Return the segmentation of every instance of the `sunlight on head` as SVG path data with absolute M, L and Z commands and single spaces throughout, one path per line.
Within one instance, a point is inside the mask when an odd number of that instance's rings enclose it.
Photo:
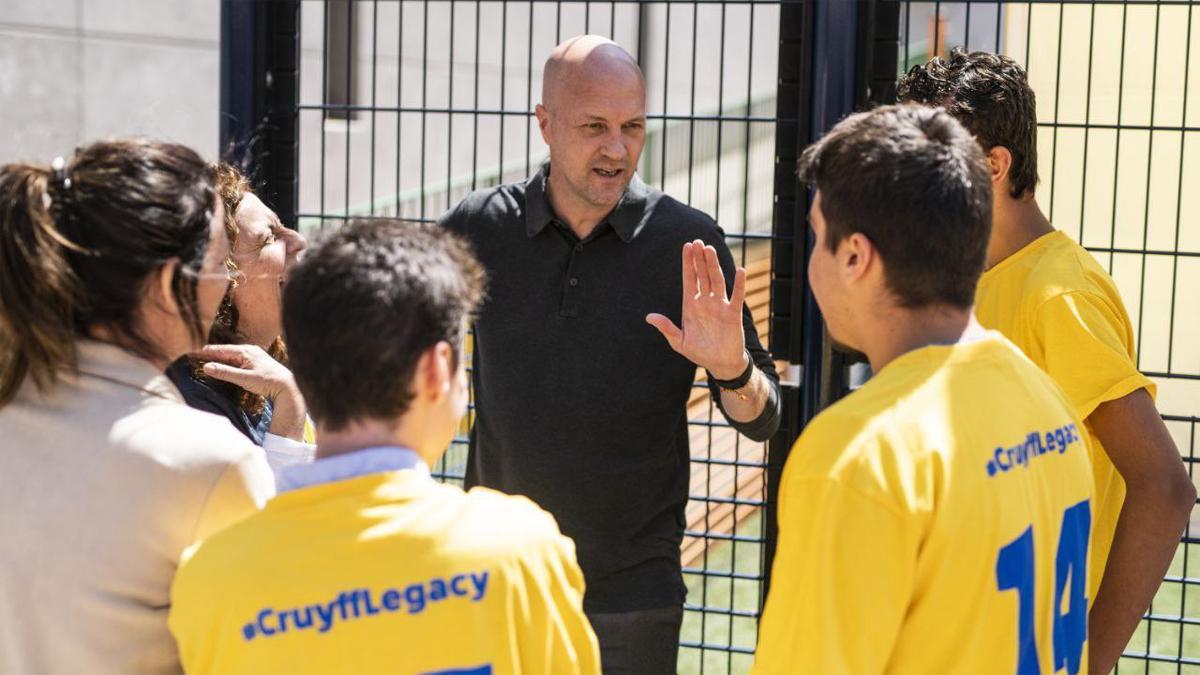
M 560 105 L 567 104 L 582 94 L 598 89 L 608 89 L 612 94 L 635 88 L 639 98 L 644 99 L 645 84 L 641 68 L 629 53 L 613 41 L 600 36 L 584 35 L 568 39 L 554 49 L 544 65 L 542 103 L 551 110 L 557 110 Z

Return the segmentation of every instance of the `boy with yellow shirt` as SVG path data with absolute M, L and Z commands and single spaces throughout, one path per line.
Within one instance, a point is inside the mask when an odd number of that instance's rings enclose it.
M 848 117 L 803 155 L 800 176 L 816 188 L 810 219 L 815 238 L 807 274 L 833 340 L 866 354 L 876 375 L 862 387 L 814 418 L 786 460 L 779 498 L 779 539 L 753 672 L 761 674 L 1083 672 L 1087 663 L 1087 579 L 1092 485 L 1082 424 L 1059 389 L 1007 339 L 978 325 L 971 310 L 976 283 L 983 269 L 991 219 L 991 188 L 984 155 L 969 133 L 944 111 L 916 106 L 892 106 Z
M 1092 451 L 1096 497 L 1090 597 L 1094 597 L 1090 638 L 1093 672 L 1106 673 L 1112 669 L 1161 583 L 1195 503 L 1196 491 L 1154 403 L 1155 385 L 1137 370 L 1133 328 L 1114 282 L 1087 251 L 1051 225 L 1034 199 L 1037 177 L 1036 100 L 1023 70 L 1010 58 L 996 54 L 955 50 L 947 61 L 934 59 L 900 79 L 899 99 L 943 107 L 972 132 L 987 153 L 995 196 L 987 265 L 976 292 L 976 313 L 983 326 L 1002 332 L 1060 385 L 1080 418 Z
M 599 673 L 598 645 L 582 609 L 584 586 L 571 541 L 560 534 L 552 517 L 529 501 L 477 487 L 469 492 L 433 481 L 428 470 L 452 439 L 468 403 L 463 347 L 467 324 L 483 293 L 483 271 L 463 241 L 435 226 L 380 221 L 351 223 L 336 231 L 294 269 L 284 294 L 284 325 L 294 376 L 318 424 L 316 462 L 283 469 L 279 495 L 260 512 L 205 541 L 181 567 L 175 579 L 169 623 L 188 673 L 468 673 L 479 675 L 530 673 Z

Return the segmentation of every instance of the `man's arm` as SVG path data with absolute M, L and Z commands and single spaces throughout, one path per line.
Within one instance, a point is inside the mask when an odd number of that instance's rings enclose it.
M 781 420 L 781 404 L 780 383 L 774 362 L 769 353 L 760 343 L 753 317 L 748 307 L 743 307 L 743 328 L 747 353 L 754 366 L 750 380 L 745 387 L 737 390 L 724 389 L 716 384 L 716 376 L 708 372 L 708 385 L 714 401 L 735 429 L 754 441 L 764 441 L 770 438 L 778 428 Z
M 735 380 L 746 370 L 748 358 L 754 365 L 750 381 L 737 391 L 721 389 L 717 404 L 737 429 L 754 440 L 762 441 L 773 435 L 779 424 L 780 404 L 778 377 L 769 356 L 758 341 L 753 319 L 745 305 L 746 271 L 738 267 L 732 276 L 732 292 L 727 294 L 727 281 L 716 248 L 697 240 L 684 245 L 682 256 L 682 327 L 660 314 L 649 314 L 645 320 L 660 331 L 675 351 L 709 372 L 710 387 L 715 393 L 718 389 L 712 380 Z
M 742 327 L 746 350 L 754 365 L 751 381 L 745 390 L 736 392 L 722 389 L 714 383 L 714 379 L 722 379 L 708 372 L 708 383 L 714 400 L 718 407 L 736 430 L 754 441 L 765 441 L 772 437 L 780 426 L 782 406 L 781 402 L 780 381 L 773 358 L 761 343 L 754 317 L 748 305 L 742 302 Z M 725 243 L 723 232 L 718 228 L 717 235 L 709 245 L 715 251 L 720 270 L 729 288 L 735 284 L 737 267 L 731 252 Z
M 710 386 L 720 391 L 719 406 L 732 423 L 748 423 L 755 422 L 766 413 L 773 412 L 767 410 L 768 404 L 773 403 L 778 406 L 778 397 L 775 393 L 778 388 L 778 380 L 769 376 L 756 365 L 750 380 L 744 387 L 737 390 L 723 389 L 716 385 L 710 376 Z M 769 438 L 771 433 L 764 434 Z
M 1092 674 L 1111 672 L 1157 590 L 1170 564 L 1196 500 L 1196 491 L 1182 462 L 1178 451 L 1150 396 L 1144 388 L 1120 398 L 1100 404 L 1088 418 L 1088 422 L 1126 485 L 1126 492 L 1104 574 L 1090 614 L 1089 670 Z

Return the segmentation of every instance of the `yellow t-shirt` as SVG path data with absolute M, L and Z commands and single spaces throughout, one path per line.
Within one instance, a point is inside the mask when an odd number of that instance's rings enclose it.
M 1091 487 L 1090 468 L 1078 418 L 1050 379 L 1001 336 L 993 332 L 976 342 L 921 348 L 898 357 L 861 388 L 817 416 L 798 439 L 785 465 L 779 498 L 779 539 L 753 673 L 759 674 L 980 673 L 1029 672 L 1036 663 L 1042 672 L 1086 672 L 1087 556 Z
M 1092 453 L 1096 501 L 1094 513 L 1091 598 L 1095 596 L 1104 572 L 1125 493 L 1125 484 L 1086 421 L 1097 406 L 1145 388 L 1153 398 L 1157 387 L 1137 369 L 1133 327 L 1113 280 L 1088 252 L 1059 230 L 1039 238 L 983 274 L 976 292 L 976 312 L 980 323 L 1003 334 L 1051 376 L 1064 391 L 1083 423 Z
M 258 513 L 205 541 L 182 565 L 174 582 L 169 626 L 177 642 L 186 673 L 254 674 L 285 673 L 464 673 L 496 675 L 523 673 L 600 673 L 597 641 L 581 607 L 585 583 L 575 560 L 573 543 L 559 532 L 551 516 L 527 500 L 480 488 L 465 493 L 410 469 L 371 474 L 282 493 Z

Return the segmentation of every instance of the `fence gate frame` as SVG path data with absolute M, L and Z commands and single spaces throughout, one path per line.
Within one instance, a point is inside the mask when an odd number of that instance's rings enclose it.
M 764 595 L 769 588 L 778 532 L 777 496 L 783 468 L 793 443 L 810 420 L 849 390 L 848 360 L 834 349 L 807 280 L 807 267 L 813 241 L 807 222 L 812 191 L 799 184 L 795 166 L 802 151 L 846 115 L 894 99 L 899 39 L 899 2 L 895 0 L 803 0 L 781 4 L 776 160 L 774 233 L 775 243 L 772 283 L 772 351 L 777 359 L 787 360 L 798 367 L 799 383 L 785 385 L 783 393 L 784 420 L 779 433 L 770 441 L 767 465 L 766 547 Z

